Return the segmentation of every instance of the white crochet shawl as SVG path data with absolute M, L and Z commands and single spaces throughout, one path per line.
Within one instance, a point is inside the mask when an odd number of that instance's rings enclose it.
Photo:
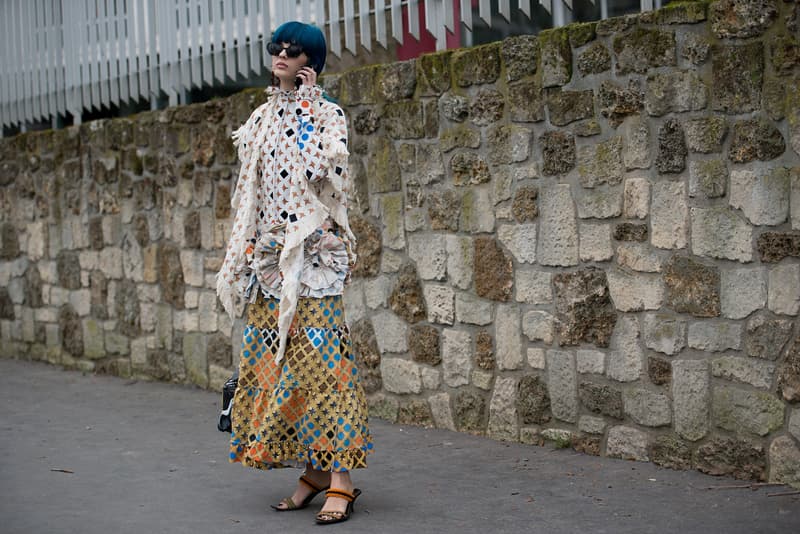
M 295 314 L 303 262 L 303 241 L 330 217 L 345 231 L 354 251 L 356 242 L 347 218 L 347 197 L 349 190 L 347 167 L 348 150 L 341 138 L 330 134 L 333 128 L 326 128 L 320 135 L 323 148 L 324 163 L 328 171 L 316 196 L 314 187 L 300 187 L 308 180 L 303 172 L 295 172 L 290 178 L 290 186 L 294 194 L 304 197 L 310 208 L 294 222 L 287 221 L 284 246 L 278 263 L 283 277 L 279 314 L 279 345 L 275 361 L 280 362 L 285 352 L 287 336 Z M 257 193 L 261 187 L 258 163 L 271 148 L 265 146 L 268 124 L 277 119 L 277 113 L 285 93 L 271 86 L 267 89 L 268 101 L 256 109 L 245 124 L 231 134 L 241 163 L 237 184 L 231 200 L 235 213 L 231 235 L 223 264 L 216 278 L 218 299 L 231 317 L 240 316 L 244 308 L 244 298 L 237 292 L 234 272 L 245 260 L 245 252 L 249 239 L 255 235 L 258 209 Z M 297 92 L 297 98 L 311 100 L 315 110 L 322 97 L 322 89 L 318 86 L 302 86 Z M 321 104 L 323 112 L 315 118 L 318 131 L 325 125 L 319 123 L 321 116 L 345 117 L 336 114 L 337 105 L 322 99 Z M 300 162 L 300 147 L 292 140 L 294 162 Z M 337 167 L 343 169 L 341 176 L 332 170 Z M 295 164 L 294 169 L 301 169 L 301 165 Z

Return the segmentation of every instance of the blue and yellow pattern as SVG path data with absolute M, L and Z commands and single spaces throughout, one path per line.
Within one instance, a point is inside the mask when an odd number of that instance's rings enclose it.
M 273 357 L 278 348 L 278 299 L 260 297 L 248 307 L 248 319 L 243 336 L 238 387 L 233 403 L 232 420 L 231 461 L 261 469 L 281 467 L 288 461 L 308 462 L 316 469 L 340 472 L 366 467 L 366 457 L 373 447 L 368 425 L 367 406 L 344 318 L 343 299 L 340 295 L 320 298 L 300 298 L 284 359 L 276 365 Z

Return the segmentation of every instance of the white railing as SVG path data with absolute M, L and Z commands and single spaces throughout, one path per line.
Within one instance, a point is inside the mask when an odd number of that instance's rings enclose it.
M 261 74 L 270 61 L 265 49 L 268 37 L 280 22 L 294 19 L 314 24 L 326 30 L 330 51 L 338 57 L 344 48 L 357 54 L 356 21 L 362 46 L 369 51 L 375 42 L 387 48 L 389 37 L 402 44 L 406 31 L 418 40 L 423 28 L 437 39 L 437 48 L 444 49 L 448 32 L 453 32 L 459 23 L 468 31 L 473 27 L 472 5 L 477 2 L 479 18 L 491 26 L 494 13 L 489 0 L 299 0 L 0 0 L 0 43 L 0 124 L 6 128 L 71 115 L 78 123 L 84 110 L 97 110 L 143 100 L 154 101 L 163 93 L 173 106 L 182 92 Z M 530 17 L 537 2 L 552 14 L 555 27 L 568 22 L 573 0 L 514 0 L 515 9 Z M 511 21 L 511 0 L 498 0 L 496 13 Z M 639 0 L 642 10 L 652 9 L 661 0 Z M 609 0 L 598 0 L 605 16 Z

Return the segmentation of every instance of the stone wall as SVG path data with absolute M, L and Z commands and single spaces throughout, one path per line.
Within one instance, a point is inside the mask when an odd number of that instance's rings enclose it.
M 359 239 L 359 265 L 346 297 L 349 320 L 373 414 L 396 422 L 425 424 L 527 443 L 551 442 L 587 453 L 650 461 L 669 467 L 800 484 L 800 177 L 800 5 L 776 0 L 680 3 L 656 12 L 580 25 L 325 77 L 324 85 L 346 110 L 351 126 L 352 225 Z M 230 228 L 229 198 L 237 162 L 228 135 L 264 97 L 249 91 L 225 100 L 1 140 L 0 324 L 3 356 L 45 360 L 71 368 L 219 387 L 230 372 L 241 325 L 232 323 L 216 304 L 213 286 Z

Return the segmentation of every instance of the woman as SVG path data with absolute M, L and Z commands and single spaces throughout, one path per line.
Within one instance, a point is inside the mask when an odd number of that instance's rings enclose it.
M 325 97 L 316 80 L 324 65 L 327 51 L 323 34 L 317 27 L 290 21 L 276 30 L 267 48 L 272 57 L 272 73 L 279 86 L 268 88 L 268 101 L 254 111 L 246 123 L 233 134 L 242 166 L 232 201 L 236 214 L 225 260 L 217 278 L 217 293 L 226 311 L 235 316 L 247 302 L 247 322 L 243 336 L 238 385 L 232 408 L 231 461 L 261 469 L 283 467 L 288 463 L 303 463 L 306 469 L 293 495 L 272 507 L 280 512 L 305 508 L 318 493 L 326 489 L 326 500 L 316 519 L 320 524 L 347 521 L 360 490 L 354 488 L 348 471 L 366 467 L 366 457 L 372 447 L 367 420 L 367 409 L 344 317 L 342 292 L 355 258 L 355 240 L 347 220 L 347 129 L 343 111 Z

